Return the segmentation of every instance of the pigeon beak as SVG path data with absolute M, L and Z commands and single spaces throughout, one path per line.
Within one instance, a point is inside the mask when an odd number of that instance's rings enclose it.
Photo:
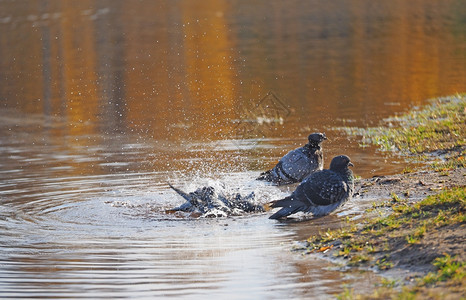
M 350 163 L 349 161 L 348 166 L 354 167 L 354 165 L 351 161 Z

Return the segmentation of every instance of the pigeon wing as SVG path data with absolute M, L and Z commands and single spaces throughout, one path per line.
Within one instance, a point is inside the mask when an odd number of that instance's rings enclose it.
M 304 154 L 302 148 L 298 148 L 287 153 L 280 161 L 282 163 L 283 167 L 286 171 L 290 166 L 299 165 L 305 163 L 309 160 L 305 159 L 307 158 Z
M 303 202 L 307 202 L 311 205 L 319 205 L 323 206 L 332 204 L 344 200 L 348 192 L 348 186 L 339 175 L 332 171 L 328 170 L 324 170 L 312 174 L 308 177 L 305 180 L 302 184 L 298 186 L 294 193 L 295 197 Z
M 295 179 L 295 181 L 300 181 L 315 169 L 310 159 L 304 152 L 303 148 L 299 148 L 291 151 L 280 160 L 281 166 L 284 172 L 290 177 Z M 316 168 L 318 166 L 316 163 Z

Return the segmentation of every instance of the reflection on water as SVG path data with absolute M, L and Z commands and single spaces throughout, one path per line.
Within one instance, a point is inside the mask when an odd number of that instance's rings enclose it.
M 361 216 L 367 204 L 355 200 L 333 216 L 300 223 L 278 223 L 261 214 L 218 220 L 185 220 L 162 213 L 184 201 L 166 187 L 167 180 L 189 191 L 206 184 L 223 184 L 235 190 L 259 192 L 264 202 L 287 195 L 293 187 L 280 189 L 252 181 L 260 171 L 270 168 L 288 150 L 304 143 L 309 132 L 324 131 L 330 139 L 324 143 L 326 166 L 333 155 L 347 153 L 356 164 L 355 172 L 363 177 L 398 172 L 407 165 L 402 159 L 381 154 L 371 147 L 361 148 L 333 127 L 344 126 L 365 126 L 377 124 L 382 119 L 423 104 L 428 98 L 465 91 L 466 73 L 465 0 L 437 1 L 273 1 L 45 1 L 0 1 L 0 259 L 0 297 L 132 297 L 180 296 L 196 298 L 208 295 L 245 298 L 325 297 L 343 291 L 345 283 L 369 290 L 376 279 L 370 274 L 351 274 L 329 269 L 327 263 L 290 253 L 292 242 L 327 228 L 341 226 L 341 218 Z
M 85 146 L 89 139 L 74 139 L 75 136 L 98 136 L 117 133 L 136 135 L 143 140 L 167 140 L 178 143 L 244 138 L 244 128 L 238 127 L 237 121 L 249 117 L 247 113 L 271 90 L 291 112 L 284 121 L 267 128 L 263 125 L 252 133 L 260 138 L 274 138 L 273 145 L 279 147 L 247 155 L 272 157 L 270 164 L 287 149 L 279 148 L 284 142 L 287 148 L 300 142 L 310 131 L 325 131 L 332 137 L 327 146 L 329 156 L 346 152 L 361 155 L 357 170 L 363 174 L 393 171 L 393 165 L 386 168 L 371 162 L 374 149 L 361 150 L 355 145 L 347 145 L 346 139 L 331 129 L 343 125 L 365 126 L 377 124 L 380 119 L 422 104 L 428 98 L 464 91 L 466 74 L 464 51 L 465 38 L 463 1 L 445 1 L 432 3 L 397 1 L 386 3 L 340 0 L 330 4 L 324 1 L 278 3 L 234 1 L 178 1 L 174 2 L 154 1 L 129 2 L 125 1 L 44 1 L 36 3 L 2 1 L 0 16 L 0 43 L 2 76 L 0 95 L 4 107 L 44 116 L 53 131 L 52 136 Z

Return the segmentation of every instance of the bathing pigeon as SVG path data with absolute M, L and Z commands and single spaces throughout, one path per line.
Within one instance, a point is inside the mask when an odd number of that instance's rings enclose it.
M 171 188 L 186 200 L 186 202 L 176 208 L 168 210 L 167 212 L 172 213 L 178 211 L 190 212 L 205 217 L 218 217 L 235 216 L 253 212 L 263 212 L 264 210 L 263 206 L 257 203 L 255 193 L 253 192 L 245 196 L 238 193 L 229 193 L 221 191 L 219 193 L 213 186 L 207 186 L 196 189 L 194 192 L 187 193 L 175 187 L 168 183 Z
M 314 133 L 308 136 L 309 143 L 302 147 L 296 149 L 289 152 L 282 158 L 280 160 L 274 168 L 261 174 L 257 179 L 275 183 L 275 184 L 280 185 L 295 183 L 301 181 L 315 171 L 322 170 L 323 166 L 323 156 L 321 143 L 328 138 L 322 133 Z
M 279 211 L 268 218 L 272 219 L 278 219 L 283 218 L 295 213 L 300 212 L 311 213 L 315 216 L 320 216 L 328 214 L 343 204 L 351 198 L 354 190 L 353 173 L 348 167 L 353 165 L 348 156 L 342 155 L 333 158 L 330 165 L 330 169 L 326 169 L 313 173 L 302 182 L 291 195 L 281 200 L 273 201 L 270 205 L 271 208 L 282 207 Z

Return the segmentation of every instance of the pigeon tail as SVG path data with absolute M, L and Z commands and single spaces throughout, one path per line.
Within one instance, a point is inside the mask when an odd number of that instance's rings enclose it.
M 187 201 L 190 202 L 192 201 L 192 197 L 188 194 L 181 190 L 176 188 L 169 183 L 167 182 L 168 185 L 176 192 Z
M 279 211 L 270 216 L 269 219 L 280 219 L 301 211 L 306 211 L 308 205 L 307 205 L 301 201 L 298 200 L 291 196 L 286 197 L 286 198 L 272 202 L 270 206 L 271 208 L 282 207 Z

